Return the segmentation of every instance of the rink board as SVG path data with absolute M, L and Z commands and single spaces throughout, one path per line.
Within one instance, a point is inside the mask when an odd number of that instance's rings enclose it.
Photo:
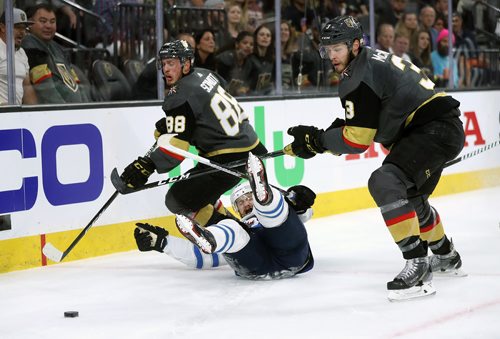
M 0 178 L 0 217 L 4 223 L 0 225 L 0 272 L 4 272 L 50 264 L 40 252 L 44 242 L 50 242 L 61 250 L 65 249 L 113 193 L 114 189 L 109 180 L 109 174 L 115 166 L 120 171 L 136 157 L 146 152 L 152 144 L 154 123 L 164 115 L 160 106 L 57 110 L 0 114 L 0 162 L 4 164 Z M 379 145 L 373 145 L 366 153 L 356 156 L 342 156 L 322 155 L 306 161 L 288 156 L 266 160 L 270 181 L 285 187 L 298 184 L 308 185 L 318 193 L 314 216 L 318 217 L 375 206 L 365 186 L 372 171 L 380 165 L 386 151 Z M 173 218 L 164 206 L 164 198 L 168 185 L 125 196 L 119 196 L 97 221 L 89 232 L 65 260 L 73 260 L 134 249 L 135 245 L 132 233 L 135 222 L 147 220 L 172 230 Z M 280 149 L 292 140 L 286 133 L 288 127 L 299 124 L 314 125 L 325 128 L 337 117 L 343 117 L 339 98 L 310 98 L 242 103 L 261 140 L 270 151 Z M 467 136 L 464 154 L 499 139 L 499 105 L 493 100 L 500 95 L 500 91 L 460 92 L 453 94 L 460 102 Z M 435 195 L 455 193 L 500 184 L 500 146 L 446 169 Z M 192 166 L 194 162 L 186 160 L 171 176 L 179 174 Z M 156 181 L 162 177 L 155 175 L 149 181 Z M 223 200 L 228 203 L 227 195 Z

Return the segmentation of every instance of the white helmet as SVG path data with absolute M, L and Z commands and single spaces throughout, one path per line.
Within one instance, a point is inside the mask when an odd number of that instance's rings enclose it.
M 245 216 L 240 214 L 242 213 L 239 211 L 237 203 L 238 199 L 245 195 L 252 192 L 252 190 L 249 182 L 245 181 L 234 188 L 234 189 L 230 196 L 230 200 L 234 211 L 241 215 L 241 218 Z

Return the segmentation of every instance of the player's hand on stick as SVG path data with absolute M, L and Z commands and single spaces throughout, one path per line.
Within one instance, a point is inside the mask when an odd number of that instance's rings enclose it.
M 151 225 L 146 223 L 137 223 L 134 232 L 134 236 L 139 250 L 143 252 L 148 251 L 155 250 L 162 253 L 167 243 L 167 239 L 168 231 L 160 227 Z
M 285 146 L 284 150 L 285 154 L 296 156 L 307 159 L 314 157 L 318 153 L 322 153 L 326 150 L 321 144 L 320 139 L 324 131 L 317 128 L 313 126 L 307 126 L 299 125 L 288 129 L 287 133 L 294 137 L 294 141 L 290 145 Z
M 120 177 L 127 186 L 131 188 L 136 188 L 141 187 L 147 182 L 149 177 L 155 170 L 155 165 L 149 157 L 140 157 L 125 168 L 123 172 Z
M 155 123 L 155 127 L 154 136 L 157 141 L 159 137 L 164 134 L 167 134 L 168 132 L 166 124 L 166 119 L 164 116 L 163 118 L 159 120 Z

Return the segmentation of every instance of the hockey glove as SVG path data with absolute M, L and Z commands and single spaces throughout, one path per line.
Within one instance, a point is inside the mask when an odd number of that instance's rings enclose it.
M 166 119 L 164 116 L 163 118 L 159 120 L 155 123 L 155 127 L 154 136 L 157 141 L 159 137 L 164 134 L 167 134 L 168 132 L 166 124 Z
M 308 209 L 312 207 L 315 201 L 316 195 L 311 189 L 305 186 L 301 185 L 297 185 L 289 188 L 287 191 L 290 194 L 287 194 L 286 199 L 290 206 L 299 214 L 305 213 Z
M 326 130 L 327 131 L 332 129 L 341 127 L 345 126 L 346 123 L 344 119 L 336 118 L 333 122 Z
M 317 128 L 313 126 L 307 126 L 299 125 L 288 129 L 287 133 L 294 137 L 294 141 L 290 145 L 285 146 L 284 150 L 285 154 L 297 156 L 301 158 L 308 159 L 314 157 L 318 153 L 323 153 L 325 149 L 320 142 L 320 138 L 324 131 Z
M 146 223 L 137 223 L 134 232 L 134 236 L 139 250 L 143 252 L 148 251 L 155 250 L 159 252 L 163 252 L 163 250 L 167 244 L 167 239 L 168 231 L 160 227 L 151 225 Z
M 120 177 L 127 186 L 131 188 L 137 188 L 143 186 L 147 181 L 149 177 L 155 170 L 155 165 L 149 157 L 140 157 L 125 168 L 123 172 Z

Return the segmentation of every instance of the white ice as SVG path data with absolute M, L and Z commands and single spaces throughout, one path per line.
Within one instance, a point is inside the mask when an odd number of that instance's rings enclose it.
M 156 252 L 142 253 L 135 251 L 0 275 L 0 338 L 148 338 L 394 338 L 500 338 L 500 196 L 500 187 L 430 199 L 441 215 L 447 234 L 452 237 L 463 259 L 463 267 L 470 276 L 463 278 L 434 278 L 437 295 L 417 300 L 392 303 L 387 300 L 386 282 L 401 270 L 404 264 L 399 251 L 387 231 L 377 208 L 312 220 L 307 225 L 316 265 L 311 272 L 289 279 L 278 281 L 249 281 L 235 277 L 228 267 L 207 271 L 191 270 L 167 256 Z M 74 310 L 79 312 L 79 318 L 63 318 L 63 312 Z

